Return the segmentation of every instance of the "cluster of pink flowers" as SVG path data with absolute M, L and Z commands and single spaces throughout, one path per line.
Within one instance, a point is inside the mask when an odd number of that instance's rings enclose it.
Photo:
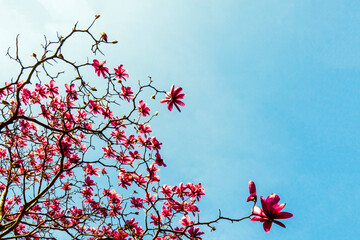
M 187 183 L 174 186 L 160 185 L 159 170 L 167 166 L 160 153 L 162 144 L 152 133 L 150 122 L 152 113 L 148 104 L 142 99 L 136 99 L 142 90 L 151 85 L 140 85 L 140 89 L 135 94 L 130 86 L 124 85 L 129 76 L 121 63 L 112 74 L 104 61 L 94 59 L 92 65 L 97 76 L 102 76 L 111 86 L 105 95 L 97 96 L 92 87 L 79 77 L 59 88 L 53 79 L 36 83 L 32 89 L 27 82 L 17 81 L 0 89 L 0 99 L 8 103 L 3 109 L 3 115 L 9 119 L 4 125 L 0 139 L 3 144 L 0 148 L 0 191 L 5 200 L 0 202 L 0 213 L 5 226 L 18 222 L 11 231 L 16 235 L 24 236 L 29 239 L 48 237 L 45 228 L 57 231 L 72 231 L 73 236 L 80 235 L 95 239 L 105 236 L 110 238 L 127 240 L 143 238 L 153 232 L 158 240 L 187 238 L 197 240 L 201 240 L 204 233 L 198 226 L 210 223 L 200 223 L 195 216 L 200 212 L 197 204 L 206 193 L 201 184 Z M 273 222 L 285 228 L 285 225 L 277 220 L 293 217 L 291 213 L 281 212 L 286 204 L 279 204 L 280 198 L 274 193 L 267 198 L 261 197 L 262 209 L 254 205 L 251 220 L 263 222 L 265 231 L 269 231 Z M 160 102 L 166 103 L 169 112 L 175 107 L 180 113 L 180 106 L 184 107 L 182 88 L 172 85 L 170 90 Z M 130 106 L 131 110 L 120 117 L 113 111 L 119 99 Z M 258 202 L 255 184 L 250 180 L 249 187 L 250 195 L 246 201 Z M 107 42 L 107 34 L 102 34 L 102 40 Z M 156 94 L 165 92 L 153 88 Z M 41 226 L 38 231 L 34 231 L 35 226 Z M 93 153 L 94 148 L 102 150 Z M 144 218 L 145 224 L 139 224 Z M 95 228 L 94 222 L 100 223 Z M 114 101 L 113 96 L 119 97 Z

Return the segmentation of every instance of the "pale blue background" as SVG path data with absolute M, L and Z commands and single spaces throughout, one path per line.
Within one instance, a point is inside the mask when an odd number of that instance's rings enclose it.
M 288 229 L 274 226 L 268 234 L 264 232 L 260 223 L 245 222 L 232 224 L 223 222 L 217 225 L 217 231 L 207 235 L 205 239 L 358 239 L 360 222 L 358 205 L 360 201 L 359 173 L 360 93 L 360 1 L 315 1 L 299 0 L 265 1 L 193 1 L 65 1 L 61 4 L 57 1 L 0 1 L 0 71 L 1 83 L 7 81 L 17 72 L 4 55 L 8 47 L 13 45 L 16 34 L 20 32 L 22 53 L 25 59 L 38 48 L 44 33 L 54 36 L 56 31 L 66 34 L 78 19 L 83 27 L 90 22 L 95 14 L 102 15 L 94 29 L 95 33 L 105 31 L 111 40 L 119 40 L 119 45 L 106 47 L 106 60 L 114 66 L 123 63 L 134 81 L 151 75 L 160 88 L 168 89 L 171 84 L 181 85 L 187 95 L 182 113 L 169 113 L 163 105 L 156 105 L 151 109 L 160 111 L 159 117 L 152 122 L 152 130 L 164 143 L 162 152 L 169 167 L 161 171 L 162 183 L 173 184 L 190 181 L 201 182 L 206 188 L 207 197 L 202 200 L 202 220 L 215 218 L 219 207 L 225 215 L 236 217 L 246 216 L 251 206 L 245 202 L 247 195 L 247 182 L 251 179 L 256 182 L 259 195 L 279 194 L 282 202 L 288 203 L 285 209 L 295 214 L 293 219 L 283 221 Z

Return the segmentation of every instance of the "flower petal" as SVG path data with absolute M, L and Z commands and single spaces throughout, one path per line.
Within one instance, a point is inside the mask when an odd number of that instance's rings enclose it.
M 282 222 L 274 220 L 274 224 L 275 223 L 284 228 L 286 228 L 286 227 Z
M 266 198 L 267 206 L 272 206 L 270 207 L 277 205 L 279 203 L 280 199 L 280 198 L 277 194 L 273 193 L 274 194 L 269 195 L 267 199 Z
M 276 212 L 280 212 L 286 205 L 286 203 L 281 203 L 283 204 L 279 204 L 275 209 Z
M 266 218 L 260 217 L 254 216 L 253 218 L 252 216 L 250 220 L 253 221 L 258 221 L 263 222 L 269 220 Z
M 255 206 L 253 210 L 253 214 L 264 217 L 266 217 L 265 213 L 264 212 L 260 207 L 256 206 Z
M 261 202 L 263 210 L 266 215 L 270 214 L 270 210 L 269 212 L 270 209 L 268 209 L 267 203 L 264 197 L 262 195 L 261 197 Z
M 272 222 L 270 221 L 266 221 L 263 223 L 263 227 L 265 231 L 265 232 L 269 232 L 272 225 Z
M 275 215 L 277 216 L 274 218 L 279 219 L 285 219 L 293 217 L 293 214 L 292 214 L 288 212 L 281 212 Z

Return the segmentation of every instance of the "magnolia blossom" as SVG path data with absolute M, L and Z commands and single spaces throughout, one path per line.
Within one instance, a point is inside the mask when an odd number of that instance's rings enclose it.
M 93 64 L 91 65 L 95 68 L 95 72 L 99 77 L 101 73 L 104 78 L 106 77 L 106 73 L 109 73 L 109 68 L 105 67 L 106 61 L 103 61 L 99 63 L 100 62 L 96 59 L 93 59 Z
M 179 100 L 183 99 L 186 95 L 181 93 L 183 89 L 181 87 L 177 87 L 174 91 L 174 84 L 173 86 L 172 84 L 171 89 L 168 93 L 166 93 L 165 99 L 161 100 L 160 103 L 167 103 L 169 111 L 172 111 L 174 105 L 176 107 L 179 112 L 181 112 L 180 108 L 177 106 L 179 105 L 184 107 L 186 105 L 181 101 Z
M 254 207 L 253 212 L 254 215 L 258 215 L 251 218 L 251 221 L 258 221 L 263 222 L 263 227 L 265 231 L 265 232 L 269 232 L 273 222 L 285 228 L 285 225 L 281 222 L 274 219 L 285 219 L 293 217 L 293 214 L 292 214 L 288 212 L 281 212 L 281 210 L 285 207 L 286 203 L 278 204 L 281 198 L 276 194 L 271 194 L 265 199 L 262 195 L 261 197 L 262 209 L 256 206 Z
M 123 68 L 123 64 L 121 64 L 117 67 L 119 68 L 114 68 L 115 74 L 116 74 L 115 78 L 118 78 L 119 80 L 123 80 L 122 79 L 126 81 L 126 78 L 130 77 L 129 76 L 126 72 L 127 70 Z
M 145 117 L 150 114 L 150 108 L 146 106 L 148 105 L 142 100 L 140 100 L 139 103 L 138 107 L 139 115 L 140 116 L 141 114 L 144 118 Z

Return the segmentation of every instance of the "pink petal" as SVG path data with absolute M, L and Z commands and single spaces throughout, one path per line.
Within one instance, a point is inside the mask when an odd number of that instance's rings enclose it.
M 280 212 L 286 205 L 286 203 L 281 203 L 283 204 L 279 204 L 278 207 L 275 208 L 276 213 L 277 212 Z
M 187 95 L 185 94 L 178 94 L 177 97 L 179 99 L 181 99 L 185 97 Z
M 272 222 L 270 221 L 266 221 L 263 223 L 263 227 L 265 231 L 265 232 L 269 232 L 272 225 Z
M 275 218 L 278 219 L 285 219 L 293 217 L 293 214 L 292 214 L 288 212 L 281 212 L 277 214 Z
M 274 220 L 274 224 L 275 223 L 284 228 L 286 228 L 286 227 L 282 222 Z
M 250 220 L 253 221 L 258 221 L 263 222 L 267 220 L 268 219 L 265 219 L 261 217 L 254 216 L 253 218 L 252 216 Z
M 172 85 L 169 93 L 171 93 L 168 95 L 173 95 L 174 91 L 174 85 Z
M 176 104 L 180 104 L 179 105 L 184 107 L 186 105 L 181 101 L 176 101 Z
M 278 204 L 280 200 L 280 198 L 277 194 L 273 193 L 274 194 L 269 195 L 267 199 L 266 200 L 266 201 L 268 205 L 269 206 L 273 206 Z
M 261 197 L 261 202 L 263 210 L 266 215 L 270 213 L 270 212 L 267 205 L 265 198 L 262 196 Z
M 264 212 L 260 207 L 256 206 L 255 206 L 253 210 L 253 214 L 264 217 L 266 217 L 265 213 Z
M 247 202 L 255 200 L 254 196 L 250 196 L 252 195 L 248 196 L 247 201 Z
M 255 194 L 254 193 L 256 194 L 256 188 L 255 183 L 253 181 L 249 181 L 248 185 L 249 189 L 249 193 L 251 194 Z
M 181 87 L 179 87 L 177 88 L 176 89 L 174 92 L 174 95 L 178 95 L 183 89 Z
M 173 107 L 173 103 L 171 102 L 168 103 L 168 108 L 170 112 L 172 111 Z
M 181 111 L 177 104 L 174 104 L 178 111 L 181 112 Z

